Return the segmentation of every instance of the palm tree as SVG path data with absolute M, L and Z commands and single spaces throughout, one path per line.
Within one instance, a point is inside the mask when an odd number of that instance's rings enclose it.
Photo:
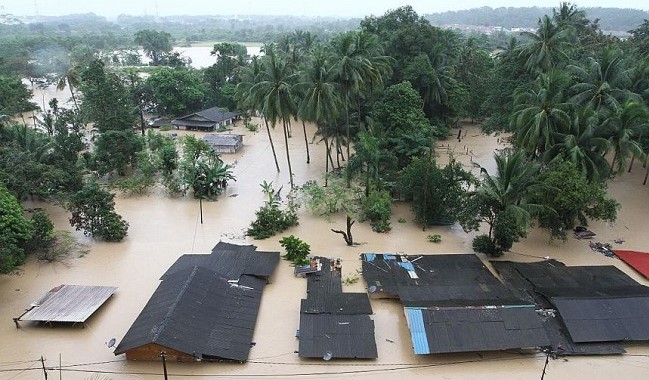
M 579 170 L 592 182 L 599 182 L 607 179 L 609 175 L 609 165 L 604 156 L 609 149 L 610 145 L 609 141 L 605 138 L 598 135 L 597 128 L 597 123 L 598 119 L 597 114 L 592 107 L 584 107 L 574 113 L 571 119 L 570 129 L 565 133 L 556 132 L 554 139 L 556 142 L 550 149 L 545 152 L 544 157 L 545 162 L 551 162 L 558 159 L 562 159 L 574 163 Z
M 648 117 L 647 112 L 643 105 L 634 101 L 630 100 L 624 104 L 620 110 L 605 120 L 602 126 L 604 132 L 609 138 L 614 154 L 611 164 L 611 172 L 616 167 L 619 172 L 623 171 L 626 167 L 627 160 L 629 156 L 640 158 L 644 158 L 645 154 L 640 144 L 634 139 L 639 130 L 649 127 Z
M 236 85 L 235 99 L 238 101 L 240 107 L 249 111 L 250 112 L 256 112 L 261 109 L 263 100 L 259 95 L 261 94 L 250 92 L 251 88 L 259 82 L 261 73 L 261 64 L 258 56 L 253 56 L 250 64 L 243 69 L 242 76 L 242 81 Z M 262 115 L 265 124 L 275 163 L 277 172 L 280 172 L 280 170 L 269 125 L 266 117 Z
M 270 121 L 273 127 L 275 126 L 278 121 L 282 122 L 290 182 L 292 189 L 294 185 L 288 141 L 288 124 L 290 121 L 290 117 L 296 113 L 296 107 L 293 96 L 292 87 L 296 74 L 292 73 L 288 64 L 271 49 L 262 60 L 260 75 L 260 80 L 249 89 L 253 97 L 261 100 L 261 111 L 265 118 Z
M 522 46 L 518 57 L 526 58 L 525 67 L 529 72 L 542 73 L 546 73 L 563 61 L 567 61 L 568 57 L 566 53 L 570 48 L 569 29 L 560 27 L 554 24 L 549 16 L 545 15 L 538 23 L 539 27 L 536 33 L 527 32 L 523 32 L 522 35 L 528 37 L 531 41 Z
M 617 112 L 626 99 L 631 97 L 638 98 L 638 95 L 633 96 L 629 89 L 632 85 L 630 75 L 630 70 L 626 69 L 620 50 L 606 49 L 599 60 L 589 56 L 586 60 L 585 66 L 575 65 L 568 66 L 569 70 L 576 79 L 577 83 L 571 87 L 571 91 L 576 94 L 570 99 L 580 105 L 591 104 L 595 110 L 611 112 Z
M 346 168 L 346 173 L 349 178 L 359 173 L 365 173 L 365 197 L 369 196 L 370 185 L 373 181 L 375 185 L 380 183 L 381 171 L 386 166 L 396 162 L 396 157 L 389 151 L 382 148 L 380 144 L 380 139 L 368 132 L 360 132 L 355 147 L 355 152 L 353 156 L 349 158 L 348 164 Z
M 66 85 L 68 87 L 74 104 L 78 113 L 79 111 L 79 107 L 75 96 L 74 89 L 79 87 L 81 80 L 81 75 L 79 67 L 70 63 L 67 67 L 64 73 L 59 76 L 57 80 L 57 90 L 61 91 L 65 89 Z
M 340 112 L 342 104 L 331 66 L 328 61 L 327 56 L 321 46 L 317 46 L 312 51 L 311 57 L 302 73 L 301 81 L 296 86 L 302 95 L 298 108 L 298 115 L 304 120 L 314 122 L 320 133 L 324 131 L 327 125 L 334 124 L 336 121 Z M 323 134 L 326 149 L 325 162 L 326 160 L 325 182 L 327 182 L 327 177 L 330 152 L 330 146 L 327 133 Z
M 530 224 L 532 215 L 539 210 L 541 206 L 527 202 L 530 192 L 542 185 L 537 180 L 540 165 L 534 161 L 529 161 L 523 151 L 518 150 L 513 152 L 503 152 L 495 154 L 497 173 L 492 176 L 483 169 L 483 182 L 477 191 L 494 205 L 496 213 L 505 212 L 511 212 L 514 217 L 519 228 L 524 231 Z M 491 229 L 490 225 L 489 237 L 491 237 Z
M 518 144 L 534 156 L 543 152 L 553 146 L 555 133 L 566 131 L 570 123 L 569 109 L 570 105 L 564 101 L 564 89 L 568 79 L 557 71 L 553 71 L 548 74 L 541 74 L 537 79 L 532 89 L 515 93 L 515 107 L 510 123 Z

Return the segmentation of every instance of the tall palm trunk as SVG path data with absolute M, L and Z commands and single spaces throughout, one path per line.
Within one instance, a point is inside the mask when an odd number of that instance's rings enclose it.
M 325 187 L 328 186 L 328 179 L 329 167 L 330 151 L 328 138 L 323 133 L 323 137 L 325 144 L 326 148 L 325 157 Z
M 310 163 L 310 159 L 309 146 L 308 142 L 306 129 L 304 120 L 302 120 L 303 129 L 304 133 L 305 145 L 306 149 L 306 153 L 307 157 L 306 162 L 308 164 Z
M 285 119 L 283 119 L 283 128 L 285 143 L 287 162 L 288 166 L 289 174 L 291 189 L 295 189 L 293 178 L 292 168 L 290 158 L 289 146 L 288 137 L 288 126 L 289 122 Z
M 75 106 L 76 111 L 78 112 L 80 111 L 79 108 L 76 97 L 73 90 L 72 86 L 71 86 L 68 81 L 68 86 L 70 91 L 73 102 Z
M 274 161 L 276 165 L 277 172 L 279 173 L 280 171 L 280 167 L 279 167 L 275 149 L 269 125 L 267 120 L 264 116 L 264 120 L 268 135 L 273 155 Z

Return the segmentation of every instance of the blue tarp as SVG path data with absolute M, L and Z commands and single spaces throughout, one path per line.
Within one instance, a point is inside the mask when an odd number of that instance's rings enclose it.
M 430 351 L 427 334 L 424 326 L 422 310 L 417 308 L 412 308 L 406 307 L 404 310 L 406 314 L 412 341 L 414 353 L 419 355 L 426 354 L 430 354 Z
M 405 269 L 409 271 L 415 271 L 414 264 L 413 266 L 412 262 L 398 262 L 398 265 Z
M 376 258 L 376 254 L 372 253 L 365 253 L 365 259 L 367 262 L 371 262 L 375 260 Z

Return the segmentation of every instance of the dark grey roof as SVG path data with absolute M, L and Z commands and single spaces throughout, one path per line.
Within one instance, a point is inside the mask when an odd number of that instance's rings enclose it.
M 307 299 L 301 300 L 299 340 L 299 356 L 307 358 L 323 358 L 328 351 L 335 358 L 358 358 L 369 359 L 378 357 L 374 333 L 374 323 L 368 316 L 372 311 L 368 295 L 364 293 L 342 293 L 341 270 L 332 268 L 332 261 L 326 258 L 316 257 L 321 265 L 321 271 L 306 274 L 307 282 Z
M 206 122 L 210 124 L 218 123 L 224 121 L 237 117 L 239 113 L 226 111 L 227 109 L 219 107 L 213 107 L 207 109 L 179 117 L 173 120 L 172 123 L 174 125 L 193 125 L 196 123 Z
M 311 295 L 306 299 L 302 299 L 300 313 L 319 314 L 338 314 L 342 315 L 365 314 L 369 315 L 373 313 L 367 293 L 341 293 L 336 295 L 329 294 L 315 295 Z
M 212 270 L 200 267 L 193 267 L 171 273 L 166 276 L 115 350 L 116 355 L 153 343 L 179 351 L 203 360 L 218 359 L 245 361 L 248 357 L 262 293 L 265 284 L 264 280 L 248 276 L 240 284 L 245 282 L 246 286 L 232 284 Z
M 366 315 L 334 315 L 306 314 L 302 313 L 300 317 L 299 346 L 299 356 L 305 358 L 324 358 L 329 352 L 332 358 L 348 358 L 371 359 L 378 357 L 374 334 L 374 322 Z
M 638 297 L 600 298 L 580 299 L 559 297 L 552 299 L 564 322 L 573 341 L 578 342 L 632 341 L 649 341 L 649 296 Z
M 499 307 L 477 308 L 405 308 L 414 348 L 415 354 L 455 353 L 460 352 L 485 351 L 540 347 L 550 345 L 541 321 L 532 305 L 531 307 Z
M 621 353 L 625 350 L 615 341 L 632 340 L 649 340 L 649 316 L 646 312 L 649 308 L 649 288 L 642 286 L 616 267 L 612 266 L 569 266 L 554 260 L 532 263 L 493 262 L 494 267 L 511 287 L 520 289 L 537 303 L 540 307 L 557 309 L 558 317 L 549 319 L 554 322 L 545 325 L 552 342 L 553 348 L 568 354 L 594 354 Z
M 227 279 L 236 280 L 242 275 L 249 275 L 261 277 L 268 277 L 272 275 L 279 261 L 280 256 L 279 252 L 268 252 L 256 251 L 255 245 L 245 245 L 245 246 L 219 242 L 213 249 L 211 254 L 186 254 L 181 256 L 163 275 L 160 279 L 165 279 L 165 277 L 178 271 L 197 266 L 207 268 L 216 272 Z
M 521 300 L 516 298 L 486 267 L 478 257 L 472 254 L 409 255 L 369 254 L 363 254 L 362 272 L 370 293 L 386 294 L 398 297 L 404 305 L 415 306 L 464 306 L 520 304 Z

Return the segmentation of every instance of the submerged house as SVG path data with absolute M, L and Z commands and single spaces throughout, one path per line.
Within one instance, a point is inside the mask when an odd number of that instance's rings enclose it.
M 243 362 L 247 360 L 251 346 L 262 293 L 279 260 L 279 252 L 257 252 L 256 247 L 219 243 L 214 248 L 211 254 L 187 254 L 180 257 L 162 277 L 160 284 L 115 350 L 115 355 L 125 354 L 128 360 L 159 360 L 163 351 L 169 360 L 184 361 L 222 360 Z
M 172 125 L 178 128 L 183 127 L 188 130 L 209 131 L 225 127 L 233 123 L 239 114 L 235 112 L 230 112 L 226 109 L 218 107 L 213 107 L 207 109 L 179 117 L 171 121 Z
M 325 360 L 338 359 L 374 359 L 378 357 L 375 335 L 374 322 L 369 316 L 373 313 L 367 293 L 343 293 L 342 288 L 340 266 L 325 258 L 314 258 L 317 270 L 306 273 L 307 283 L 307 298 L 301 301 L 299 330 L 298 331 L 299 346 L 298 353 L 300 358 L 320 358 Z
M 491 273 L 477 256 L 464 254 L 428 255 L 406 255 L 366 253 L 362 255 L 362 273 L 371 296 L 375 298 L 398 298 L 403 305 L 414 353 L 419 355 L 426 354 L 489 351 L 549 346 L 549 342 L 534 303 L 518 298 L 511 292 Z
M 220 154 L 223 153 L 236 153 L 243 145 L 243 135 L 233 134 L 210 134 L 203 137 L 203 141 L 205 141 L 211 147 L 213 151 Z

